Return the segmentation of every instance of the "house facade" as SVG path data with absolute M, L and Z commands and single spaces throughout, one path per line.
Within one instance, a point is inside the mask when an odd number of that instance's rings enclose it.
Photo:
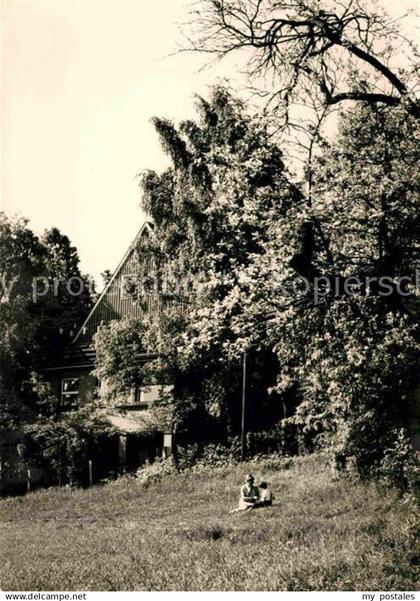
M 126 316 L 146 317 L 149 311 L 155 310 L 154 303 L 158 302 L 151 294 L 146 301 L 146 305 L 140 304 L 132 293 L 133 282 L 137 267 L 136 249 L 140 241 L 152 234 L 153 225 L 147 222 L 143 225 L 85 320 L 74 334 L 72 341 L 57 358 L 55 362 L 45 367 L 42 371 L 43 378 L 49 382 L 54 394 L 60 399 L 60 405 L 63 411 L 78 407 L 97 399 L 106 384 L 98 380 L 93 373 L 96 360 L 96 353 L 93 340 L 98 329 L 114 320 L 119 320 Z M 172 439 L 170 423 L 167 422 L 160 433 L 146 439 L 144 435 L 150 425 L 150 408 L 163 392 L 170 393 L 170 387 L 155 385 L 134 389 L 124 397 L 119 398 L 117 404 L 110 409 L 103 405 L 104 418 L 116 429 L 118 442 L 114 446 L 114 457 L 106 459 L 110 466 L 120 470 L 133 469 L 161 454 L 166 456 L 171 453 Z M 146 351 L 140 360 L 146 362 L 156 358 L 156 353 Z

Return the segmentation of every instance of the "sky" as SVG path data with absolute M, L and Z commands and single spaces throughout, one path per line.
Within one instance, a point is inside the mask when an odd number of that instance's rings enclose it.
M 178 121 L 193 116 L 194 93 L 206 95 L 211 84 L 229 76 L 231 85 L 240 87 L 241 79 L 234 59 L 202 71 L 203 56 L 187 53 L 174 53 L 181 38 L 178 26 L 187 20 L 192 0 L 1 0 L 1 186 L 0 209 L 11 215 L 17 214 L 30 218 L 30 227 L 38 233 L 54 225 L 68 235 L 79 251 L 82 271 L 93 275 L 100 285 L 102 271 L 115 268 L 146 217 L 139 208 L 140 195 L 136 175 L 145 169 L 163 170 L 168 164 L 150 120 L 155 115 Z M 416 0 L 392 0 L 383 3 L 395 16 L 417 5 Z

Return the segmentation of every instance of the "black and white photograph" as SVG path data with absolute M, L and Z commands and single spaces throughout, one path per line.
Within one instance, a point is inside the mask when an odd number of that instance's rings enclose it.
M 281 601 L 355 598 L 361 601 L 416 601 L 420 582 L 420 100 L 419 3 L 415 0 L 0 0 L 1 77 L 0 318 L 0 601 L 92 601 L 155 593 L 169 599 L 177 592 L 228 596 L 275 592 Z

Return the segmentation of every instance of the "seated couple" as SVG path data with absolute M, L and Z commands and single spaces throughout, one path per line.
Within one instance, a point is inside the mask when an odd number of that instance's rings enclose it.
M 261 482 L 257 488 L 254 483 L 254 478 L 251 474 L 246 477 L 245 484 L 241 487 L 239 503 L 238 507 L 230 512 L 230 513 L 261 507 L 271 506 L 274 497 L 266 482 Z

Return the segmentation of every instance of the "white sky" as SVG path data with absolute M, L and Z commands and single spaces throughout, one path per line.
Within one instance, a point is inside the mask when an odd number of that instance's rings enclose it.
M 106 268 L 113 270 L 138 230 L 144 218 L 139 208 L 139 192 L 135 175 L 145 168 L 160 170 L 168 165 L 149 118 L 156 115 L 178 120 L 192 116 L 194 91 L 204 95 L 217 77 L 236 72 L 231 61 L 219 67 L 199 72 L 204 57 L 188 54 L 171 55 L 180 39 L 177 24 L 187 20 L 191 0 L 1 0 L 1 193 L 0 208 L 10 215 L 18 213 L 29 218 L 31 227 L 38 233 L 54 225 L 68 235 L 79 251 L 82 270 L 97 277 Z M 382 1 L 395 16 L 417 5 L 416 0 Z

